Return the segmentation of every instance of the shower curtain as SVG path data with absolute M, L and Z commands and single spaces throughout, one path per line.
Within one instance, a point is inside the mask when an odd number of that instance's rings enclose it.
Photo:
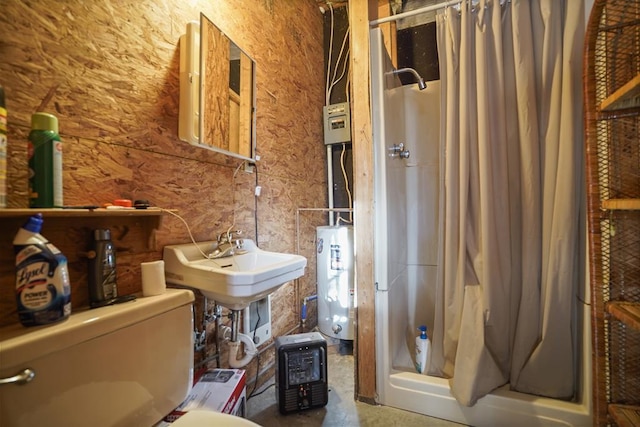
M 463 405 L 473 405 L 480 397 L 505 384 L 518 391 L 557 398 L 572 398 L 576 385 L 576 294 L 584 269 L 582 253 L 583 215 L 581 58 L 584 33 L 584 6 L 582 0 L 513 0 L 502 5 L 497 1 L 463 2 L 459 10 L 450 7 L 437 16 L 437 35 L 442 91 L 441 141 L 444 176 L 441 191 L 441 239 L 436 296 L 437 302 L 429 373 L 450 377 L 451 392 Z

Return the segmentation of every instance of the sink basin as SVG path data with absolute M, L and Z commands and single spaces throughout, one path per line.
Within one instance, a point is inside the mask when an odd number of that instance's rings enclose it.
M 258 248 L 252 240 L 243 239 L 242 254 L 216 259 L 207 259 L 203 254 L 210 254 L 218 247 L 215 241 L 185 244 L 164 246 L 164 254 L 166 282 L 199 289 L 203 294 L 229 309 L 240 310 L 246 307 L 252 302 L 264 298 L 282 285 L 303 275 L 307 262 L 306 258 L 298 255 L 265 251 Z

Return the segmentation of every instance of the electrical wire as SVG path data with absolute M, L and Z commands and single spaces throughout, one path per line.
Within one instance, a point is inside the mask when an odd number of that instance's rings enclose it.
M 168 213 L 182 221 L 186 228 L 192 243 L 193 243 L 204 258 L 208 259 L 212 259 L 212 254 L 205 254 L 195 240 L 188 224 L 185 219 L 176 213 L 164 208 L 155 206 L 155 208 L 167 213 Z M 233 208 L 232 215 L 232 223 L 230 227 L 226 230 L 227 239 L 230 243 L 231 239 L 231 231 L 235 225 L 235 214 L 236 210 L 235 205 L 235 182 L 236 176 L 241 166 L 243 166 L 247 161 L 243 161 L 236 167 L 234 171 L 232 180 L 233 194 L 232 198 L 233 200 L 232 204 Z M 255 222 L 256 230 L 256 245 L 258 240 L 257 235 L 257 200 L 256 202 L 256 224 Z M 256 185 L 257 183 L 257 168 L 256 170 Z
M 255 392 L 257 387 L 260 367 L 260 353 L 258 353 L 256 357 L 257 362 L 255 379 L 254 382 L 254 387 L 252 391 L 249 395 L 249 397 L 252 397 L 254 392 Z M 256 309 L 256 313 L 258 318 L 255 324 L 255 326 L 253 330 L 253 340 L 255 344 L 255 342 L 257 330 L 261 319 L 259 307 L 259 303 L 257 301 L 255 304 Z
M 350 91 L 351 79 L 351 75 L 350 68 L 348 73 L 347 71 L 347 79 L 345 83 L 345 98 L 348 105 L 350 101 Z M 349 9 L 345 7 L 346 14 L 348 20 L 349 14 Z
M 159 207 L 153 207 L 162 211 L 170 214 L 181 220 L 184 224 L 190 237 L 191 241 L 205 259 L 211 259 L 213 254 L 207 254 L 203 251 L 195 240 L 188 224 L 181 216 L 167 209 Z M 230 231 L 233 225 L 226 232 L 227 236 L 229 236 Z M 236 255 L 231 255 L 232 257 Z
M 349 104 L 350 102 L 350 95 L 351 77 L 351 73 L 347 73 L 347 79 L 345 85 L 345 93 L 346 103 Z
M 325 105 L 330 105 L 330 94 L 329 87 L 330 71 L 332 55 L 333 46 L 334 26 L 334 12 L 332 4 L 328 2 L 327 5 L 329 6 L 331 19 L 330 35 L 330 39 L 328 53 L 327 69 L 326 73 L 325 96 Z
M 227 230 L 226 235 L 227 233 L 227 241 L 231 243 L 231 234 L 230 236 L 231 230 L 235 227 L 236 215 L 236 177 L 238 172 L 243 165 L 245 165 L 246 161 L 242 161 L 244 162 L 239 163 L 235 169 L 232 178 L 232 221 L 231 225 Z
M 257 388 L 259 374 L 260 368 L 260 353 L 258 352 L 256 356 L 256 372 L 254 382 L 254 387 L 252 391 L 249 395 L 247 399 L 247 400 L 255 396 L 254 394 Z
M 344 63 L 342 72 L 339 78 L 332 83 L 330 88 L 329 91 L 329 98 L 334 86 L 339 83 L 342 78 L 344 78 L 347 68 L 348 63 L 347 63 L 349 55 L 349 51 L 347 51 L 346 57 Z M 348 77 L 347 82 L 350 80 Z M 337 67 L 336 70 L 337 72 Z
M 253 334 L 252 339 L 254 342 L 255 344 L 258 326 L 261 319 L 260 313 L 259 310 L 259 303 L 257 302 L 255 302 L 256 312 L 257 317 L 258 317 L 254 327 L 253 330 Z
M 270 388 L 275 386 L 276 385 L 275 382 L 267 386 L 262 390 L 259 392 L 254 394 L 250 394 L 247 399 L 248 400 L 254 397 L 256 397 L 262 394 L 268 390 Z
M 352 212 L 352 196 L 349 187 L 349 183 L 348 176 L 345 169 L 344 162 L 344 158 L 346 150 L 346 143 L 342 143 L 342 149 L 340 159 L 341 168 L 344 180 L 345 180 L 345 188 L 348 198 L 348 208 L 350 209 L 349 214 L 349 220 L 344 220 L 340 214 L 338 214 L 337 225 L 339 225 L 340 221 L 348 223 L 353 223 Z
M 258 168 L 257 164 L 254 164 L 255 181 L 254 196 L 254 223 L 255 239 L 255 243 L 257 247 L 259 247 L 258 236 L 258 201 L 259 195 L 257 194 L 257 190 L 259 186 L 258 172 Z
M 331 98 L 331 93 L 333 88 L 345 75 L 347 69 L 349 54 L 350 51 L 348 47 L 345 53 L 344 49 L 350 32 L 350 28 L 347 28 L 343 40 L 339 54 L 336 60 L 336 64 L 333 75 L 331 84 L 328 88 L 328 103 Z M 339 65 L 342 59 L 344 53 L 345 57 L 344 58 L 342 72 L 336 81 L 336 75 L 338 71 Z
M 192 233 L 190 228 L 186 220 L 176 213 L 164 208 L 160 207 L 155 207 L 155 208 L 172 215 L 182 221 L 186 228 L 190 238 L 192 242 L 198 249 L 205 259 L 210 257 L 204 253 L 200 248 L 200 247 L 195 240 Z
M 242 161 L 244 162 L 239 163 L 235 169 L 232 178 L 232 220 L 231 224 L 225 233 L 227 238 L 227 242 L 231 243 L 232 237 L 232 230 L 235 226 L 236 218 L 236 178 L 237 174 L 241 167 L 247 163 L 247 161 Z M 206 258 L 210 258 L 210 256 L 206 256 Z M 230 255 L 234 257 L 234 254 Z M 257 236 L 256 239 L 257 242 Z

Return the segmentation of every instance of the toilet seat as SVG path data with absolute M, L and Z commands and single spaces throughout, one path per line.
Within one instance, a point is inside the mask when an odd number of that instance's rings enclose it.
M 194 427 L 214 425 L 229 427 L 260 427 L 259 425 L 249 420 L 236 416 L 217 412 L 200 410 L 190 410 L 172 423 L 172 427 Z

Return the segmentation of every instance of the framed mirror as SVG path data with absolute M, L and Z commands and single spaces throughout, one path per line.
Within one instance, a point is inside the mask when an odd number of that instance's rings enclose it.
M 187 34 L 181 38 L 180 87 L 180 104 L 179 137 L 191 144 L 242 159 L 255 161 L 255 114 L 256 110 L 255 69 L 255 62 L 214 24 L 209 18 L 201 14 L 199 23 L 194 22 L 187 24 Z

